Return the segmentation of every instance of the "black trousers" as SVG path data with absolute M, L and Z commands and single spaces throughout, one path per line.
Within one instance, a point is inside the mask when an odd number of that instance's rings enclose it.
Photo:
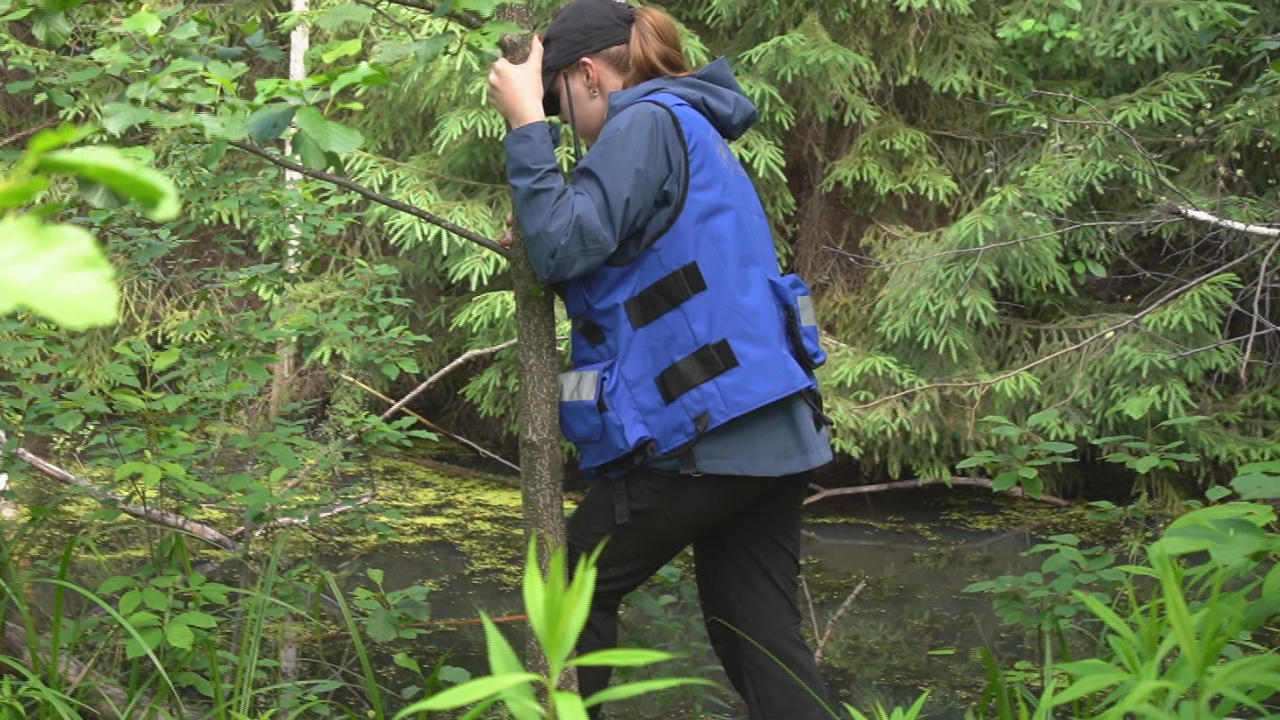
M 597 586 L 588 621 L 577 647 L 579 654 L 616 646 L 619 603 L 688 545 L 693 544 L 700 603 L 711 642 L 731 682 L 746 703 L 751 720 L 823 720 L 835 717 L 811 652 L 800 634 L 800 616 L 797 600 L 802 505 L 809 474 L 767 478 L 708 475 L 674 475 L 638 470 L 622 478 L 596 480 L 568 522 L 568 542 L 573 562 L 609 538 L 599 562 Z M 579 690 L 585 698 L 609 685 L 610 668 L 579 668 Z M 591 717 L 601 717 L 598 706 Z

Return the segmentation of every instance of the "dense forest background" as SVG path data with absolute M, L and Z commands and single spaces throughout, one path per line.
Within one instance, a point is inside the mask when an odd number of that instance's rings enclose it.
M 284 666 L 262 665 L 262 677 L 239 674 L 233 659 L 258 668 L 257 645 L 192 660 L 226 635 L 238 643 L 278 619 L 303 617 L 305 573 L 236 600 L 188 565 L 212 552 L 260 562 L 251 575 L 276 581 L 272 531 L 297 525 L 386 538 L 397 515 L 369 465 L 390 452 L 423 459 L 448 437 L 454 458 L 481 458 L 492 469 L 528 464 L 531 445 L 517 438 L 521 418 L 517 299 L 520 274 L 500 244 L 510 207 L 502 160 L 503 119 L 484 100 L 488 68 L 515 36 L 545 24 L 558 2 L 379 0 L 0 0 L 0 169 L 0 210 L 89 231 L 115 269 L 119 312 L 115 324 L 81 330 L 31 311 L 0 315 L 0 485 L 25 522 L 0 544 L 6 574 L 60 556 L 48 569 L 64 582 L 83 542 L 144 548 L 151 564 L 94 588 L 132 622 L 128 632 L 102 630 L 103 615 L 64 628 L 83 648 L 106 640 L 186 674 L 167 685 L 134 673 L 127 706 L 195 691 L 238 720 L 282 702 L 294 708 L 333 689 L 277 693 Z M 1280 15 L 1273 0 L 667 0 L 696 66 L 725 55 L 760 112 L 760 123 L 735 145 L 767 205 L 783 262 L 813 286 L 829 362 L 819 371 L 840 459 L 816 478 L 826 488 L 899 480 L 982 480 L 1070 498 L 1156 501 L 1167 510 L 1210 492 L 1275 499 L 1280 411 L 1280 198 L 1276 173 L 1280 124 Z M 128 173 L 106 160 L 79 176 L 27 177 L 44 166 L 23 151 L 50 153 L 63 143 L 110 146 L 173 179 L 183 206 L 175 218 L 129 201 Z M 0 579 L 7 648 L 29 648 L 18 667 L 43 667 L 50 687 L 59 688 L 58 622 L 42 627 L 12 573 Z M 366 633 L 389 641 L 426 616 L 416 590 L 358 596 Z M 1278 553 L 1273 514 L 1251 504 L 1228 534 L 1251 573 Z M 97 528 L 56 551 L 41 523 L 61 521 L 69 497 L 75 521 Z M 1230 596 L 1240 607 L 1280 593 L 1280 573 Z M 1273 620 L 1274 608 L 1259 608 L 1255 626 L 1205 626 L 1205 637 L 1241 637 Z M 164 536 L 115 534 L 123 516 L 178 532 Z M 1097 550 L 1071 567 L 1091 578 L 1117 560 Z M 48 296 L 75 296 L 69 281 L 48 283 Z M 1241 650 L 1274 661 L 1273 642 Z M 372 679 L 366 707 L 385 717 Z M 1080 556 L 1072 541 L 1054 541 L 1063 558 Z M 1152 559 L 1152 574 L 1179 572 Z
M 1206 416 L 1184 432 L 1187 450 L 1204 456 L 1202 471 L 1264 457 L 1274 450 L 1276 332 L 1273 239 L 1172 214 L 1169 204 L 1259 226 L 1275 219 L 1278 21 L 1266 2 L 1077 0 L 748 3 L 670 3 L 696 64 L 727 54 L 763 121 L 737 145 L 768 204 L 787 264 L 815 287 L 831 361 L 823 372 L 838 448 L 857 461 L 858 477 L 941 477 L 986 440 L 976 420 L 992 414 L 1018 421 L 1047 408 L 1060 411 L 1045 435 L 1074 442 L 1127 434 L 1144 437 L 1170 417 Z M 6 420 L 14 431 L 79 444 L 94 437 L 95 415 L 119 409 L 126 376 L 146 386 L 236 376 L 243 419 L 260 409 L 336 438 L 378 403 L 352 379 L 396 397 L 465 352 L 512 340 L 514 309 L 502 257 L 421 219 L 308 177 L 286 185 L 279 166 L 243 148 L 258 148 L 337 175 L 486 237 L 500 237 L 508 204 L 501 170 L 502 119 L 484 102 L 484 76 L 503 28 L 488 1 L 429 7 L 413 2 L 316 2 L 300 13 L 278 3 L 10 3 L 5 39 L 0 133 L 11 156 L 34 129 L 69 121 L 99 124 L 104 139 L 127 147 L 177 180 L 187 209 L 176 222 L 139 224 L 129 207 L 70 205 L 64 211 L 100 236 L 120 271 L 123 318 L 112 330 L 67 336 L 11 318 L 0 335 L 6 349 Z M 508 348 L 436 385 L 414 405 L 437 424 L 511 455 L 515 351 Z M 297 26 L 310 30 L 305 79 L 287 80 L 288 33 Z M 287 153 L 278 139 L 292 123 L 298 128 Z M 89 462 L 104 444 L 91 442 L 80 454 Z

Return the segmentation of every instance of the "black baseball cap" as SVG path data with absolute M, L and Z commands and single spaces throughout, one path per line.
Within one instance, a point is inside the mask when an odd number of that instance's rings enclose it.
M 545 114 L 550 117 L 560 113 L 559 101 L 552 87 L 556 73 L 583 58 L 611 47 L 629 42 L 634 18 L 634 7 L 620 0 L 574 0 L 556 12 L 542 37 L 544 52 L 542 66 L 544 93 L 543 103 Z

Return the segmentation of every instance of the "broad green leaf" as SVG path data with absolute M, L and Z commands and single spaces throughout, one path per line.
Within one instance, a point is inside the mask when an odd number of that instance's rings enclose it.
M 300 107 L 297 112 L 295 120 L 299 128 L 309 134 L 322 149 L 327 152 L 342 153 L 351 152 L 359 148 L 363 142 L 363 137 L 358 131 L 327 119 L 315 107 Z
M 378 643 L 390 642 L 398 637 L 399 626 L 397 620 L 396 614 L 386 608 L 378 608 L 371 613 L 366 625 L 366 629 L 371 639 Z
M 180 347 L 173 346 L 158 354 L 153 361 L 153 370 L 158 373 L 167 369 L 176 363 L 181 357 L 182 352 Z
M 281 137 L 291 124 L 298 109 L 294 104 L 276 103 L 264 107 L 249 115 L 246 124 L 249 135 L 253 141 L 260 144 Z
M 299 158 L 306 167 L 315 170 L 326 170 L 329 166 L 329 159 L 326 153 L 308 133 L 299 130 L 292 138 L 292 145 Z
M 1136 460 L 1133 465 L 1133 469 L 1140 474 L 1145 474 L 1159 465 L 1161 461 L 1161 457 L 1157 455 L 1147 455 Z
M 421 669 L 417 661 L 406 653 L 402 652 L 397 652 L 392 656 L 393 661 L 397 666 L 411 671 L 417 674 L 421 674 Z
M 27 149 L 28 154 L 37 158 L 46 152 L 68 146 L 78 142 L 97 131 L 93 125 L 78 125 L 64 124 L 55 129 L 47 129 L 39 131 L 32 137 Z
M 1029 417 L 1027 423 L 1027 427 L 1035 427 L 1049 423 L 1058 418 L 1061 412 L 1057 410 L 1045 410 L 1034 414 Z
M 526 554 L 526 562 L 523 578 L 522 592 L 525 610 L 529 623 L 541 645 L 545 647 L 551 638 L 551 629 L 548 619 L 545 605 L 546 595 L 546 588 L 540 573 L 537 552 L 537 538 L 530 538 Z M 509 666 L 502 671 L 509 672 L 513 670 Z M 494 667 L 493 672 L 499 672 L 498 668 Z
M 140 32 L 149 37 L 157 34 L 162 26 L 162 22 L 159 17 L 144 9 L 139 11 L 121 23 L 121 29 L 127 32 Z
M 72 225 L 43 225 L 35 218 L 28 215 L 0 218 L 0 254 L 6 259 L 0 266 L 0 316 L 22 308 L 29 309 L 67 328 L 78 330 L 115 323 L 118 315 L 118 292 L 113 269 L 94 239 L 87 231 Z
M 53 47 L 59 47 L 65 44 L 74 32 L 74 27 L 64 11 L 40 9 L 31 14 L 31 32 L 41 44 Z
M 194 634 L 190 627 L 179 622 L 171 622 L 164 626 L 165 637 L 171 645 L 180 649 L 190 649 L 194 641 Z
M 80 412 L 76 410 L 69 410 L 54 417 L 52 421 L 55 426 L 65 432 L 70 432 L 79 427 L 84 422 L 85 416 Z
M 146 108 L 137 107 L 123 102 L 112 102 L 104 106 L 101 111 L 103 127 L 108 133 L 118 136 L 128 129 L 145 122 L 151 118 L 152 111 Z
M 141 203 L 152 220 L 161 221 L 171 220 L 177 217 L 180 206 L 176 187 L 170 179 L 155 170 L 124 156 L 117 149 L 99 146 L 52 151 L 41 157 L 37 166 L 41 171 L 68 173 L 107 185 L 117 192 Z
M 352 38 L 340 43 L 322 54 L 321 59 L 326 63 L 332 63 L 336 60 L 345 57 L 358 54 L 362 48 L 362 42 L 360 38 Z
M 207 613 L 196 611 L 188 611 L 179 614 L 174 620 L 193 626 L 207 629 L 216 627 L 218 623 L 217 618 Z
M 612 648 L 593 652 L 577 657 L 569 665 L 576 666 L 598 666 L 631 667 L 642 666 L 675 658 L 674 654 L 656 650 L 639 648 Z

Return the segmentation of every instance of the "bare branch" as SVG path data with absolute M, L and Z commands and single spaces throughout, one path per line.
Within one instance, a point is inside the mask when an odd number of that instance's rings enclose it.
M 1217 226 L 1263 237 L 1280 238 L 1280 227 L 1242 223 L 1218 217 L 1210 213 L 1185 207 L 1171 203 L 1158 207 L 1161 211 Z
M 471 448 L 481 455 L 499 462 L 519 473 L 520 467 L 491 452 L 464 437 L 449 432 L 440 427 L 414 411 L 402 407 L 397 410 L 403 412 L 415 418 L 420 422 L 435 431 L 447 436 L 464 445 Z M 394 401 L 389 397 L 369 386 L 342 373 L 340 378 L 391 404 L 395 405 Z M 391 412 L 383 414 L 383 419 L 387 418 Z
M 323 171 L 314 170 L 250 143 L 237 140 L 230 145 L 263 158 L 276 165 L 299 173 L 306 176 L 333 184 L 382 205 L 411 215 L 504 256 L 508 255 L 508 250 L 495 241 L 409 204 L 394 199 L 340 176 Z
M 386 420 L 435 383 L 439 381 L 442 377 L 471 359 L 494 353 L 517 344 L 518 340 L 514 339 L 495 346 L 467 351 L 438 371 L 399 401 L 394 403 L 380 418 Z
M 338 515 L 369 504 L 375 498 L 374 493 L 370 492 L 362 495 L 352 501 L 338 504 L 318 513 L 311 514 L 303 518 L 278 518 L 262 525 L 253 527 L 241 526 L 232 532 L 232 537 L 242 537 L 246 531 L 251 529 L 254 536 L 268 530 L 282 527 L 307 525 L 314 519 L 322 519 Z
M 825 632 L 817 643 L 814 655 L 815 664 L 821 664 L 822 657 L 824 649 L 836 624 L 847 611 L 857 597 L 866 586 L 866 580 L 860 582 L 841 604 L 834 615 L 827 623 L 827 628 Z
M 1273 255 L 1280 246 L 1280 241 L 1273 244 L 1262 261 L 1253 300 L 1253 313 L 1251 317 L 1251 328 L 1241 361 L 1239 372 L 1242 384 L 1248 386 L 1247 369 L 1252 353 L 1255 339 L 1258 334 L 1258 326 L 1261 315 L 1261 298 L 1265 279 L 1268 273 L 1268 265 Z
M 1 148 L 27 136 L 35 133 L 40 130 L 54 126 L 61 122 L 61 118 L 53 118 L 27 130 L 24 130 L 9 136 L 0 141 Z
M 834 496 L 863 494 L 903 489 L 912 489 L 935 486 L 941 482 L 950 485 L 955 485 L 992 488 L 992 481 L 978 478 L 952 477 L 943 481 L 931 481 L 911 480 L 841 488 L 823 489 L 809 496 L 802 502 L 805 506 L 825 498 Z M 1073 504 L 1063 499 L 1050 495 L 1031 496 L 1017 486 L 1006 491 L 1013 496 L 1040 501 L 1057 507 L 1070 508 Z
M 472 12 L 464 11 L 446 13 L 442 17 L 456 22 L 470 29 L 475 30 L 482 28 L 485 22 L 483 18 Z M 419 0 L 380 0 L 388 3 L 429 13 L 435 15 L 439 13 L 439 6 Z

